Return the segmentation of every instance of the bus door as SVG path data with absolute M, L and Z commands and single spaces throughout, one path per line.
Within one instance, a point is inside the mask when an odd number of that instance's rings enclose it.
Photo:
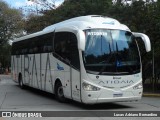
M 63 88 L 64 96 L 68 98 L 72 98 L 71 95 L 71 73 L 70 60 L 70 56 L 69 52 L 70 52 L 68 45 L 69 41 L 69 32 L 56 32 L 55 34 L 54 45 L 54 49 L 53 56 L 57 58 L 54 63 L 57 69 L 54 74 L 55 78 L 58 79 L 56 78 L 60 79 L 63 86 Z
M 81 99 L 80 94 L 81 96 L 80 91 L 81 91 L 80 88 L 80 71 L 73 68 L 71 68 L 71 73 L 72 87 L 72 98 L 77 101 L 80 101 L 80 97 Z
M 70 74 L 71 78 L 71 83 L 72 87 L 71 85 L 72 99 L 73 99 L 77 101 L 80 101 L 81 96 L 80 91 L 81 91 L 80 88 L 81 90 L 80 84 L 81 80 L 80 82 L 80 67 L 79 52 L 78 47 L 77 38 L 75 34 L 71 33 L 70 36 L 69 48 L 70 52 L 70 64 L 71 70 Z
M 64 93 L 65 97 L 71 98 L 75 100 L 80 101 L 80 66 L 79 55 L 77 38 L 75 34 L 71 32 L 56 32 L 55 35 L 54 46 L 55 54 L 61 57 L 62 58 L 59 63 L 55 63 L 57 64 L 57 68 L 60 69 L 61 73 L 61 77 L 63 73 L 65 71 L 63 84 L 64 88 Z M 64 63 L 67 65 L 62 66 L 62 63 Z
M 68 32 L 67 34 L 66 32 L 66 39 L 68 36 L 68 38 L 67 42 L 65 46 L 66 47 L 65 50 L 65 57 L 64 57 L 66 64 L 68 64 L 70 68 L 65 72 L 64 81 L 65 79 L 65 88 L 64 92 L 65 96 L 73 99 L 77 101 L 80 101 L 80 68 L 79 53 L 78 48 L 76 35 L 73 33 Z
M 80 101 L 80 71 L 76 68 L 75 67 L 74 65 L 73 67 L 74 62 L 73 64 L 73 60 L 75 60 L 75 57 L 74 57 L 69 60 L 71 60 L 69 64 L 70 64 L 68 69 L 68 67 L 65 67 L 66 72 L 65 70 L 64 74 L 65 72 L 64 76 L 64 80 L 65 82 L 64 87 L 65 85 L 64 90 L 64 94 L 67 98 L 71 98 L 77 101 Z M 71 55 L 72 57 L 72 52 Z M 77 64 L 79 63 L 74 63 Z M 63 74 L 62 72 L 61 74 Z
M 64 74 L 64 79 L 62 80 L 64 88 L 64 93 L 65 97 L 74 99 L 75 100 L 80 101 L 80 68 L 79 55 L 78 48 L 77 39 L 75 34 L 70 32 L 56 32 L 55 35 L 54 45 L 55 53 L 62 58 L 59 62 L 56 63 L 59 70 L 61 74 L 60 76 L 62 77 Z M 58 76 L 57 74 L 56 76 Z

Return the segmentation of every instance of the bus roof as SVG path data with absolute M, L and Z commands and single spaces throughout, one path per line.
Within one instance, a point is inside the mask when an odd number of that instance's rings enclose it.
M 116 29 L 130 31 L 130 30 L 127 26 L 122 24 L 118 21 L 112 18 L 100 16 L 101 15 L 90 15 L 86 16 L 77 17 L 67 20 L 63 21 L 47 27 L 45 28 L 41 31 L 28 35 L 18 38 L 12 42 L 15 42 L 23 40 L 34 37 L 48 33 L 52 32 L 56 29 L 60 29 L 63 30 L 63 28 L 67 27 L 67 28 L 80 30 L 91 29 L 99 28 L 104 29 Z
M 77 27 L 77 28 L 82 30 L 92 28 L 101 28 L 116 29 L 121 29 L 125 30 L 130 29 L 124 25 L 119 23 L 120 22 L 112 18 L 100 16 L 101 15 L 88 15 L 90 16 L 85 16 L 77 17 L 67 20 L 64 21 L 53 25 L 49 26 L 42 30 L 45 31 L 51 31 L 56 28 L 60 27 L 64 27 L 64 25 L 68 26 L 72 26 Z

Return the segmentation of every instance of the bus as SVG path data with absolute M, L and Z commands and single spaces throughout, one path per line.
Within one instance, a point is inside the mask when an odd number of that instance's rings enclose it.
M 121 101 L 136 101 L 141 99 L 143 90 L 142 81 L 142 68 L 140 52 L 137 41 L 143 41 L 146 51 L 147 52 L 151 51 L 151 46 L 149 37 L 143 33 L 131 32 L 129 28 L 115 19 L 98 15 L 89 15 L 87 16 L 82 16 L 69 19 L 47 27 L 41 31 L 15 39 L 12 44 L 11 67 L 12 71 L 11 74 L 14 81 L 18 83 L 21 88 L 27 86 L 55 94 L 56 98 L 61 102 L 65 102 L 66 99 L 70 99 L 87 104 L 91 104 Z

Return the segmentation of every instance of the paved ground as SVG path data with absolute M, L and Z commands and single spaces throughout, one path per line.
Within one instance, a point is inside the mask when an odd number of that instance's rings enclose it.
M 143 97 L 141 101 L 135 102 L 124 102 L 110 103 L 94 105 L 87 106 L 73 101 L 68 101 L 68 103 L 59 103 L 54 97 L 54 95 L 39 91 L 34 89 L 28 88 L 23 90 L 19 88 L 18 84 L 13 82 L 10 77 L 11 76 L 0 75 L 0 111 L 88 111 L 86 112 L 95 111 L 99 112 L 104 111 L 109 111 L 107 112 L 114 111 L 112 112 L 118 111 L 122 112 L 123 111 L 127 111 L 125 112 L 132 111 L 159 111 L 160 113 L 160 97 Z M 92 120 L 97 120 L 102 119 L 100 120 L 106 119 L 105 117 L 101 117 L 105 114 L 102 115 L 98 114 L 97 117 L 92 118 Z M 67 116 L 67 119 L 75 120 L 76 118 L 77 120 L 81 119 L 85 120 L 86 118 L 84 117 L 68 118 Z M 74 114 L 70 114 L 71 117 L 77 112 L 71 112 Z M 153 117 L 151 117 L 147 119 L 158 119 Z M 60 115 L 64 112 L 60 112 L 58 116 L 62 116 Z M 111 119 L 113 118 L 108 117 L 107 116 L 107 120 Z M 0 118 L 0 120 L 4 120 L 7 118 Z M 138 119 L 137 117 L 133 117 L 131 118 Z M 51 118 L 42 118 L 45 119 L 53 119 Z M 64 119 L 58 117 L 58 119 Z M 88 113 L 91 114 L 95 114 L 93 113 Z M 87 120 L 90 119 L 88 117 Z M 17 118 L 14 119 L 17 120 Z M 144 116 L 143 119 L 145 118 Z

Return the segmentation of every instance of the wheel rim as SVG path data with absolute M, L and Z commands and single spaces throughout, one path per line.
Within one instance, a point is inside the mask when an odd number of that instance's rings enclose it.
M 58 95 L 59 97 L 63 97 L 63 90 L 62 86 L 58 88 Z

